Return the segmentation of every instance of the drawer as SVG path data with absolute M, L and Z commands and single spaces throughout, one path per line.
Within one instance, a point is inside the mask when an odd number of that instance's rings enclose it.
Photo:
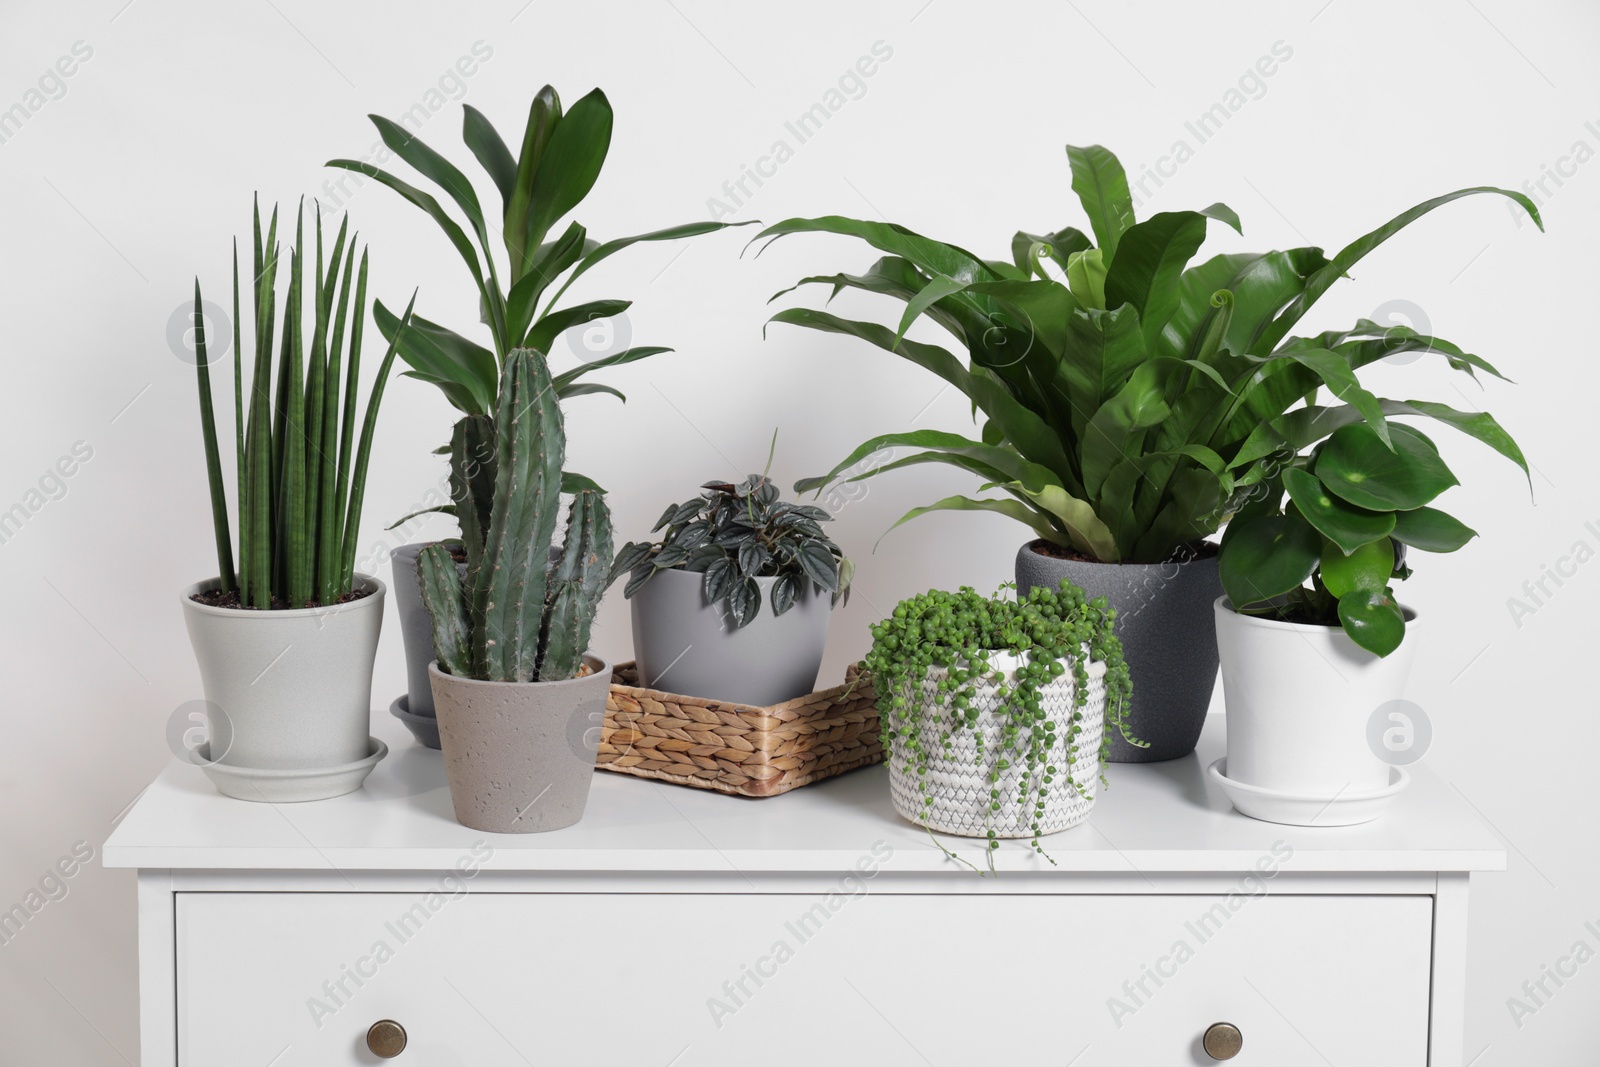
M 177 1025 L 181 1067 L 333 1067 L 380 1062 L 366 1050 L 365 1033 L 374 1020 L 396 1019 L 409 1034 L 398 1064 L 483 1067 L 535 1065 L 884 1065 L 1008 1063 L 1182 1067 L 1210 1063 L 1199 1042 L 1208 1025 L 1225 1019 L 1243 1031 L 1244 1049 L 1233 1062 L 1281 1067 L 1355 1062 L 1367 1067 L 1425 1067 L 1427 1054 L 1432 898 L 1419 896 L 903 895 L 881 887 L 868 894 L 621 894 L 179 893 L 176 897 Z

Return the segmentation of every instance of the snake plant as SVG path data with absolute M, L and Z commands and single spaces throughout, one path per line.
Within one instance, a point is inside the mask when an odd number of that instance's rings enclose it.
M 494 416 L 470 415 L 457 422 L 451 441 L 451 491 L 466 557 L 464 576 L 446 544 L 429 544 L 418 557 L 419 586 L 432 620 L 435 649 L 440 669 L 454 676 L 499 682 L 555 681 L 577 677 L 612 563 L 611 517 L 599 487 L 574 484 L 562 471 L 565 441 L 562 417 L 544 356 L 535 349 L 517 348 L 505 359 Z M 564 480 L 573 491 L 562 549 L 553 561 L 550 557 Z
M 298 213 L 280 329 L 276 287 L 280 256 L 276 207 L 263 241 L 259 205 L 253 218 L 254 353 L 247 399 L 244 386 L 238 253 L 235 241 L 233 276 L 234 409 L 239 506 L 239 554 L 235 567 L 210 380 L 200 283 L 196 278 L 193 315 L 200 410 L 222 595 L 247 608 L 296 608 L 333 603 L 352 591 L 359 522 L 376 418 L 397 348 L 391 341 L 370 393 L 358 439 L 356 418 L 368 261 L 364 248 L 357 267 L 355 237 L 347 238 L 348 216 L 341 223 L 328 260 L 324 260 L 320 208 L 316 217 L 315 272 L 309 299 L 314 315 L 309 347 L 302 328 L 306 295 L 303 207 Z M 277 369 L 273 368 L 273 344 L 279 345 Z
M 1216 530 L 1256 486 L 1293 455 L 1348 422 L 1363 421 L 1392 449 L 1389 416 L 1436 418 L 1479 439 L 1527 469 L 1517 446 L 1492 417 L 1428 402 L 1382 400 L 1360 384 L 1356 371 L 1384 356 L 1413 351 L 1436 353 L 1455 370 L 1499 375 L 1487 362 L 1440 338 L 1360 320 L 1353 328 L 1303 339 L 1289 334 L 1313 304 L 1360 260 L 1419 217 L 1450 201 L 1481 192 L 1507 196 L 1540 222 L 1534 203 L 1521 193 L 1488 187 L 1467 188 L 1417 204 L 1328 258 L 1319 247 L 1218 255 L 1190 267 L 1212 222 L 1242 230 L 1236 213 L 1220 202 L 1200 211 L 1166 211 L 1137 222 L 1124 171 L 1114 155 L 1102 147 L 1067 147 L 1073 183 L 1094 237 L 1070 226 L 1047 234 L 1015 233 L 1009 260 L 990 260 L 892 224 L 837 217 L 788 219 L 766 229 L 757 238 L 816 231 L 856 237 L 885 254 L 864 273 L 812 276 L 801 281 L 888 295 L 906 304 L 897 329 L 806 308 L 782 310 L 771 321 L 858 337 L 924 367 L 966 395 L 983 421 L 978 438 L 931 430 L 883 434 L 865 442 L 825 475 L 797 482 L 796 491 L 819 489 L 842 476 L 856 480 L 914 464 L 940 462 L 963 468 L 1010 498 L 953 496 L 910 511 L 895 525 L 934 510 L 991 511 L 1021 520 L 1045 540 L 1100 561 L 1158 562 Z M 907 329 L 924 315 L 955 337 L 968 356 L 904 337 Z M 1324 408 L 1315 402 L 1323 387 L 1340 403 Z
M 535 95 L 516 157 L 483 113 L 464 104 L 463 140 L 497 189 L 503 206 L 498 219 L 486 213 L 468 177 L 456 166 L 394 121 L 370 115 L 386 147 L 449 197 L 467 220 L 477 245 L 435 197 L 369 162 L 335 158 L 326 165 L 355 171 L 386 185 L 436 221 L 467 266 L 479 296 L 479 317 L 490 333 L 493 350 L 418 315 L 407 326 L 379 303 L 374 316 L 386 339 L 398 339 L 400 355 L 412 368 L 404 374 L 435 384 L 455 407 L 469 416 L 493 413 L 503 365 L 512 350 L 525 346 L 549 355 L 551 343 L 569 329 L 621 314 L 632 304 L 627 300 L 605 299 L 555 307 L 574 282 L 602 261 L 633 244 L 692 237 L 742 223 L 696 222 L 599 243 L 575 220 L 549 241 L 554 224 L 577 208 L 594 186 L 607 156 L 613 127 L 613 111 L 603 91 L 593 90 L 564 112 L 555 88 L 547 85 Z M 555 375 L 552 382 L 561 399 L 598 392 L 626 398 L 612 386 L 580 380 L 597 369 L 633 362 L 671 349 L 644 345 L 613 353 Z M 503 244 L 506 258 L 502 269 L 489 237 L 493 228 Z M 546 291 L 565 274 L 565 279 L 541 307 Z

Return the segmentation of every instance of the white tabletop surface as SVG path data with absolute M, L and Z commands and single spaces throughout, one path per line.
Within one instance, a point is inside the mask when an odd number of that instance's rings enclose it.
M 597 771 L 585 817 L 574 827 L 542 834 L 488 835 L 455 823 L 440 755 L 407 740 L 392 721 L 382 724 L 392 751 L 357 792 L 324 802 L 273 805 L 238 801 L 219 795 L 199 769 L 174 760 L 126 815 L 102 850 L 105 866 L 149 869 L 430 871 L 447 869 L 477 841 L 491 840 L 499 871 L 827 872 L 845 870 L 876 843 L 885 842 L 895 850 L 888 871 L 917 872 L 962 869 L 892 808 L 885 767 L 863 769 L 773 798 L 749 799 Z M 1423 765 L 1412 766 L 1413 783 L 1378 821 L 1355 827 L 1303 828 L 1264 823 L 1236 813 L 1205 769 L 1225 751 L 1224 717 L 1212 715 L 1195 755 L 1162 764 L 1115 765 L 1088 822 L 1043 840 L 1057 867 L 1033 854 L 1026 841 L 1007 842 L 995 857 L 1000 870 L 1127 873 L 1245 871 L 1278 842 L 1291 845 L 1297 872 L 1437 872 L 1505 869 L 1503 845 L 1458 792 Z M 982 843 L 942 835 L 945 845 L 982 865 Z

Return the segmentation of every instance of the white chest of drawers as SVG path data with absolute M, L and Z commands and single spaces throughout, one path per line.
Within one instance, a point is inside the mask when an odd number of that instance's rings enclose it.
M 1462 1064 L 1468 872 L 1504 869 L 1505 852 L 1462 800 L 1426 768 L 1381 822 L 1353 828 L 1284 828 L 1239 817 L 1203 773 L 1223 742 L 1220 718 L 1210 724 L 1196 756 L 1166 764 L 1116 767 L 1089 824 L 1045 840 L 1055 866 L 1017 841 L 995 854 L 999 876 L 980 878 L 891 811 L 883 767 L 756 802 L 602 773 L 580 825 L 546 835 L 487 836 L 454 823 L 437 752 L 400 746 L 357 793 L 328 802 L 273 807 L 223 799 L 195 769 L 174 764 L 152 785 L 104 847 L 107 866 L 138 868 L 143 1067 L 340 1067 L 383 1062 L 368 1049 L 368 1028 L 381 1019 L 399 1024 L 408 1042 L 394 1062 L 424 1065 L 883 1065 L 1005 1063 L 1186 1067 L 1213 1062 L 1201 1041 L 1213 1023 L 1232 1023 L 1244 1036 L 1236 1064 L 1389 1067 Z M 962 857 L 984 867 L 983 850 L 945 838 Z

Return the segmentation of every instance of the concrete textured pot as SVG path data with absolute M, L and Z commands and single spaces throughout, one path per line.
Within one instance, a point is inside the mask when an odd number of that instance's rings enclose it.
M 1199 739 L 1217 676 L 1218 664 L 1213 603 L 1222 592 L 1215 553 L 1158 564 L 1112 564 L 1056 558 L 1034 552 L 1035 540 L 1019 549 L 1015 566 L 1019 596 L 1040 585 L 1055 589 L 1064 577 L 1093 597 L 1104 596 L 1119 614 L 1115 625 L 1134 686 L 1127 730 L 1150 747 L 1133 746 L 1119 735 L 1113 739 L 1110 762 L 1135 763 L 1165 761 L 1190 755 Z
M 430 664 L 429 671 L 449 789 L 458 822 L 476 830 L 504 833 L 544 832 L 569 826 L 581 820 L 592 783 L 611 676 L 611 663 L 590 655 L 584 656 L 593 673 L 573 680 L 523 683 L 491 682 L 453 676 Z
M 329 607 L 266 611 L 219 608 L 196 603 L 190 596 L 218 588 L 216 578 L 192 586 L 182 592 L 181 603 L 208 705 L 208 771 L 223 793 L 248 800 L 321 799 L 354 790 L 365 775 L 352 779 L 351 766 L 368 761 L 369 771 L 379 746 L 369 734 L 372 672 L 382 622 L 385 585 L 376 578 L 358 573 L 355 586 L 369 595 Z M 247 775 L 227 776 L 228 766 L 253 771 L 310 772 L 253 779 Z M 263 782 L 291 782 L 294 796 L 273 796 Z
M 1391 784 L 1391 765 L 1375 752 L 1368 739 L 1368 722 L 1380 706 L 1402 697 L 1415 655 L 1417 621 L 1407 608 L 1407 635 L 1397 650 L 1383 659 L 1361 648 L 1338 627 L 1290 623 L 1234 613 L 1226 597 L 1217 598 L 1214 608 L 1227 718 L 1227 777 L 1242 785 L 1311 797 L 1335 798 L 1381 791 Z
M 788 612 L 774 616 L 769 593 L 777 577 L 756 579 L 762 593 L 759 614 L 743 627 L 734 628 L 723 603 L 708 604 L 703 596 L 703 574 L 680 569 L 665 569 L 658 572 L 630 598 L 633 640 L 640 684 L 671 693 L 765 707 L 813 693 L 825 648 L 832 607 L 831 594 L 807 583 Z

